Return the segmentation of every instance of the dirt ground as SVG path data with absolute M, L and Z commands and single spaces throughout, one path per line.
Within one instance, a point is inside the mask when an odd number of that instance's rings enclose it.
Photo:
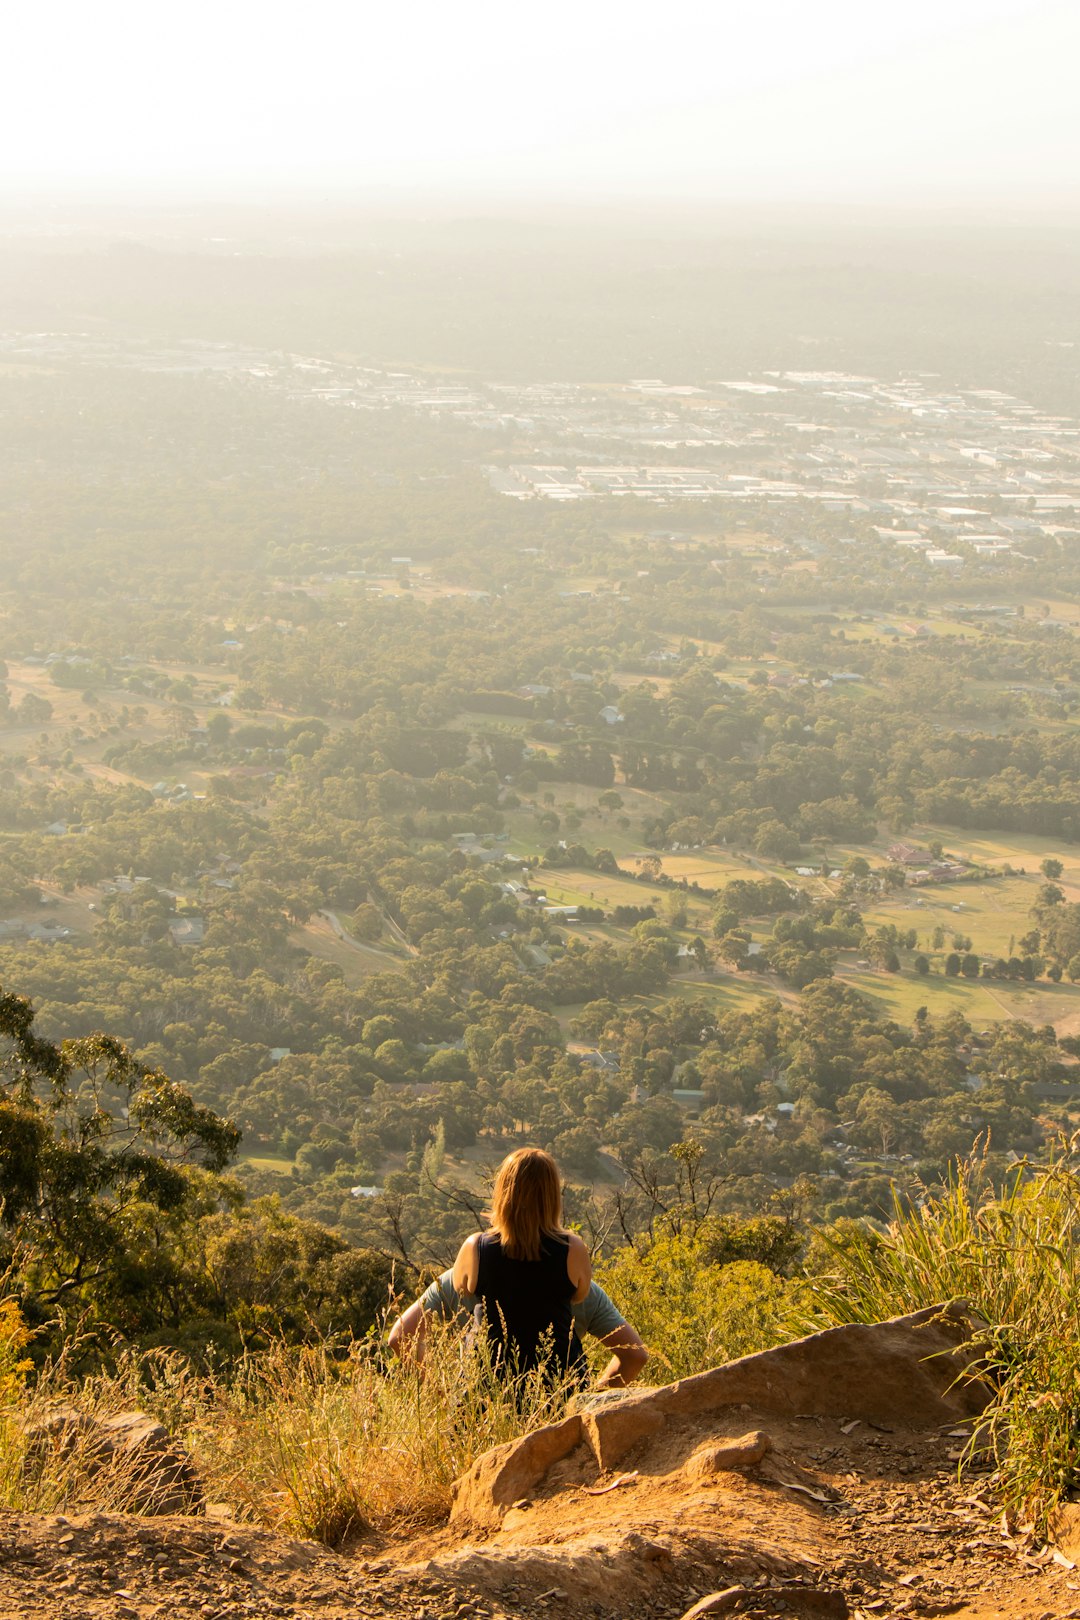
M 761 1618 L 850 1614 L 856 1620 L 953 1616 L 960 1620 L 1080 1620 L 1080 1573 L 1068 1559 L 1007 1528 L 979 1476 L 959 1482 L 952 1453 L 964 1442 L 955 1434 L 916 1435 L 816 1418 L 760 1418 L 774 1448 L 757 1467 L 689 1482 L 683 1465 L 688 1437 L 676 1426 L 605 1478 L 578 1455 L 556 1466 L 533 1499 L 512 1509 L 494 1535 L 466 1537 L 447 1528 L 419 1536 L 362 1539 L 338 1554 L 218 1517 L 139 1518 L 116 1515 L 0 1516 L 0 1620 L 277 1620 L 467 1620 L 537 1620 L 558 1614 L 569 1619 L 676 1620 L 706 1594 L 737 1587 L 725 1612 Z M 739 1412 L 728 1428 L 754 1427 L 755 1413 Z

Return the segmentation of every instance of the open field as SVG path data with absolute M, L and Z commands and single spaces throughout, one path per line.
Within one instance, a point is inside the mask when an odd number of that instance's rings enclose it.
M 542 869 L 535 876 L 535 886 L 543 888 L 552 903 L 563 905 L 584 904 L 595 905 L 610 909 L 618 905 L 641 906 L 652 904 L 658 906 L 665 892 L 651 884 L 640 883 L 629 877 L 623 878 L 601 873 L 571 869 Z
M 619 905 L 638 906 L 653 905 L 661 917 L 670 897 L 686 905 L 690 935 L 707 929 L 715 903 L 713 899 L 643 881 L 634 877 L 635 861 L 624 859 L 620 864 L 625 877 L 570 868 L 541 869 L 535 874 L 534 885 L 543 888 L 552 903 L 570 905 L 578 904 L 600 906 L 608 910 Z M 684 858 L 678 855 L 665 857 L 663 870 L 673 876 L 699 882 L 704 888 L 718 888 L 733 877 L 761 877 L 761 870 L 735 862 L 711 865 L 688 855 L 686 868 L 682 871 L 674 865 Z
M 665 994 L 694 1000 L 699 999 L 712 1003 L 717 1014 L 749 1011 L 763 1001 L 779 999 L 793 1004 L 797 999 L 792 992 L 773 979 L 756 975 L 731 973 L 707 978 L 696 975 L 683 975 L 673 978 Z
M 234 681 L 230 670 L 147 660 L 144 668 L 173 681 L 189 681 L 195 690 L 191 699 L 131 691 L 123 687 L 97 687 L 87 691 L 56 685 L 47 667 L 9 659 L 6 681 L 14 708 L 29 694 L 49 702 L 53 714 L 46 721 L 0 728 L 0 761 L 24 756 L 27 777 L 39 771 L 49 782 L 78 777 L 80 771 L 100 781 L 148 787 L 160 778 L 172 784 L 181 779 L 193 792 L 204 792 L 216 767 L 205 768 L 192 758 L 160 769 L 148 765 L 141 774 L 103 764 L 104 753 L 118 743 L 169 744 L 193 725 L 205 724 L 220 708 L 214 697 L 230 689 Z M 269 711 L 228 709 L 232 721 L 280 722 L 281 716 Z M 71 750 L 70 764 L 59 763 L 55 756 Z M 125 709 L 129 712 L 126 724 L 120 717 Z
M 684 879 L 688 882 L 696 882 L 703 888 L 719 889 L 726 883 L 736 878 L 760 879 L 763 875 L 763 869 L 768 863 L 752 863 L 739 855 L 710 846 L 701 849 L 672 853 L 664 852 L 661 856 L 663 874 L 677 880 Z M 777 866 L 776 873 L 790 880 L 791 874 Z M 620 862 L 625 866 L 630 863 Z
M 956 1010 L 977 1028 L 1007 1018 L 1019 1018 L 1037 1025 L 1052 1023 L 1060 1033 L 1074 1032 L 1080 1025 L 1080 987 L 1064 983 L 1057 986 L 1045 981 L 1031 985 L 981 980 L 950 979 L 937 972 L 924 979 L 905 971 L 897 974 L 840 965 L 837 976 L 876 1003 L 886 1015 L 907 1023 L 912 1020 L 917 1009 L 925 1005 L 937 1017 Z
M 569 843 L 580 842 L 591 848 L 608 848 L 619 858 L 643 851 L 641 824 L 645 818 L 666 811 L 665 801 L 657 795 L 617 783 L 616 789 L 623 801 L 622 808 L 614 812 L 598 804 L 601 789 L 580 783 L 554 782 L 544 785 L 537 799 L 505 812 L 510 851 L 516 854 L 538 856 L 560 839 Z M 559 827 L 552 832 L 539 825 L 540 817 L 552 810 L 559 818 Z M 567 824 L 567 814 L 581 818 L 576 826 Z M 550 805 L 544 803 L 542 793 L 551 793 L 554 802 Z
M 283 1157 L 268 1155 L 259 1156 L 249 1155 L 241 1155 L 240 1163 L 261 1170 L 273 1172 L 285 1175 L 290 1175 L 293 1168 L 293 1160 Z
M 289 936 L 290 942 L 310 954 L 341 968 L 346 986 L 355 988 L 376 973 L 402 972 L 404 963 L 401 957 L 390 952 L 344 938 L 335 932 L 325 918 L 316 915 L 301 927 L 294 929 Z
M 662 995 L 627 997 L 619 1004 L 628 1009 L 638 1006 L 653 1007 L 672 997 L 704 1001 L 712 1006 L 718 1016 L 726 1013 L 747 1011 L 764 1001 L 777 998 L 793 1004 L 797 998 L 789 990 L 773 981 L 755 975 L 726 974 L 704 977 L 698 974 L 684 974 L 673 977 Z M 555 1008 L 553 1013 L 564 1033 L 568 1033 L 570 1022 L 582 1012 L 584 1002 Z
M 844 953 L 837 965 L 837 976 L 870 999 L 884 1015 L 910 1021 L 921 1005 L 940 1015 L 954 1009 L 978 1026 L 1012 1017 L 1040 1023 L 1050 1022 L 1064 1032 L 1080 1027 L 1080 988 L 1041 981 L 1033 985 L 946 977 L 942 967 L 956 935 L 971 937 L 973 949 L 983 957 L 1008 956 L 1015 953 L 1016 941 L 1033 926 L 1030 911 L 1043 878 L 1037 864 L 1047 854 L 1057 854 L 1067 865 L 1063 884 L 1070 900 L 1080 900 L 1080 851 L 1071 854 L 1050 840 L 978 837 L 959 840 L 945 828 L 921 828 L 907 839 L 920 847 L 939 838 L 950 851 L 983 865 L 1014 865 L 1013 874 L 965 882 L 904 888 L 867 906 L 863 914 L 869 926 L 892 923 L 902 930 L 916 929 L 919 948 L 931 958 L 933 970 L 927 978 L 913 976 L 908 959 L 898 975 L 855 966 L 859 952 Z M 542 869 L 536 876 L 553 903 L 604 906 L 653 904 L 662 918 L 666 889 L 652 884 L 587 871 Z M 796 879 L 789 868 L 713 849 L 662 855 L 663 871 L 718 890 L 729 878 L 775 876 L 796 881 L 818 900 L 829 900 L 838 886 L 823 879 Z M 751 973 L 703 979 L 679 976 L 672 980 L 671 994 L 700 993 L 725 1007 L 747 1006 L 767 996 L 795 999 L 777 980 Z M 687 928 L 678 932 L 682 940 L 701 932 L 708 939 L 712 902 L 690 897 Z M 837 862 L 858 851 L 880 861 L 893 838 L 887 835 L 870 848 L 833 851 Z M 589 938 L 625 939 L 625 932 L 603 924 L 586 931 Z M 930 940 L 939 925 L 946 933 L 943 947 L 935 950 Z M 634 859 L 623 857 L 620 864 L 628 874 L 635 870 Z M 763 940 L 771 930 L 767 922 L 753 937 Z
M 940 825 L 925 825 L 917 830 L 919 844 L 938 839 L 947 851 L 981 864 L 998 865 L 1010 864 L 1019 871 L 1034 872 L 1040 881 L 1039 863 L 1048 856 L 1061 860 L 1064 868 L 1063 884 L 1076 886 L 1077 894 L 1068 898 L 1080 899 L 1080 847 L 1034 834 L 1007 833 L 985 834 L 980 832 L 962 831 Z M 905 835 L 906 841 L 915 835 Z
M 488 732 L 524 736 L 533 722 L 533 716 L 493 713 L 466 709 L 457 713 L 447 729 L 477 733 Z M 531 745 L 535 748 L 543 749 L 534 739 Z
M 829 845 L 830 856 L 839 864 L 854 856 L 862 855 L 873 864 L 886 861 L 888 848 L 899 842 L 926 851 L 932 842 L 939 842 L 947 856 L 982 866 L 999 868 L 1010 864 L 1018 874 L 1034 874 L 1040 882 L 1039 864 L 1047 855 L 1061 860 L 1064 868 L 1063 884 L 1075 883 L 1080 899 L 1080 845 L 1072 845 L 1058 838 L 1041 837 L 1035 834 L 965 830 L 941 824 L 921 823 L 900 834 L 884 831 L 870 843 L 854 844 L 840 840 Z
M 609 910 L 620 905 L 642 907 L 652 905 L 662 920 L 667 897 L 674 892 L 652 884 L 601 873 L 542 869 L 536 876 L 536 885 L 543 888 L 551 904 L 597 906 Z M 687 929 L 680 931 L 688 939 L 708 929 L 712 902 L 675 892 L 677 900 L 686 901 Z M 592 936 L 626 941 L 628 931 L 606 925 L 589 926 L 588 933 Z
M 1029 914 L 1042 878 L 1030 875 L 948 884 L 929 885 L 906 889 L 865 909 L 864 916 L 868 925 L 894 923 L 900 928 L 917 930 L 919 948 L 931 954 L 930 938 L 937 926 L 944 928 L 946 937 L 944 951 L 949 951 L 954 933 L 970 937 L 975 951 L 985 956 L 1009 956 L 1015 953 L 1015 941 L 1035 926 Z
M 1080 903 L 1080 848 L 1035 835 L 970 833 L 929 824 L 906 832 L 901 839 L 923 849 L 936 840 L 951 854 L 1010 874 L 982 881 L 904 889 L 880 898 L 864 912 L 868 924 L 892 923 L 915 931 L 935 970 L 928 979 L 915 979 L 908 967 L 899 975 L 857 969 L 852 959 L 838 964 L 838 975 L 867 995 L 887 1015 L 908 1019 L 921 1004 L 936 1012 L 956 1007 L 976 1024 L 1013 1016 L 1080 1029 L 1080 991 L 1072 986 L 1030 985 L 946 979 L 940 970 L 954 934 L 969 936 L 982 957 L 1008 956 L 1032 925 L 1030 910 L 1043 879 L 1038 864 L 1048 855 L 1063 861 L 1066 899 Z M 195 793 L 205 789 L 211 772 L 188 760 L 173 769 L 135 774 L 104 765 L 103 755 L 116 741 L 165 741 L 216 712 L 215 696 L 230 687 L 233 673 L 225 666 L 199 667 L 147 660 L 146 668 L 194 687 L 191 699 L 131 692 L 119 687 L 89 693 L 56 685 L 48 668 L 12 659 L 7 680 L 15 705 L 29 692 L 48 700 L 54 713 L 44 725 L 16 726 L 0 731 L 0 761 L 25 756 L 21 775 L 64 779 L 74 768 L 100 780 L 149 786 L 159 775 L 171 782 L 180 777 Z M 539 871 L 535 878 L 555 904 L 655 906 L 661 918 L 669 890 L 634 877 L 648 851 L 641 840 L 644 820 L 667 810 L 664 796 L 616 783 L 623 805 L 617 812 L 599 804 L 601 789 L 582 783 L 544 781 L 534 800 L 506 813 L 510 852 L 535 858 L 559 838 L 613 851 L 624 877 L 576 869 Z M 716 891 L 733 878 L 776 876 L 797 883 L 816 900 L 829 901 L 839 886 L 819 878 L 796 878 L 791 868 L 716 847 L 658 853 L 664 875 Z M 318 916 L 289 936 L 294 944 L 341 969 L 347 986 L 357 987 L 374 974 L 402 971 L 402 953 L 342 937 Z M 725 1007 L 746 1006 L 783 991 L 772 978 L 724 974 L 718 979 L 674 978 L 671 994 L 702 994 Z M 55 919 L 75 941 L 92 938 L 97 890 L 49 895 L 54 904 L 24 918 L 29 922 Z M 861 640 L 913 635 L 915 621 L 893 624 L 878 614 L 868 624 L 842 618 L 846 637 Z M 454 722 L 462 728 L 525 735 L 530 718 L 467 713 Z M 854 854 L 882 864 L 897 835 L 883 832 L 870 846 L 829 845 L 828 860 L 839 867 Z M 690 896 L 684 940 L 708 933 L 712 902 Z M 743 682 L 753 670 L 778 671 L 784 662 L 768 657 L 731 660 L 724 674 Z M 933 634 L 980 634 L 945 614 L 931 613 L 924 622 Z M 602 925 L 575 931 L 579 938 L 625 943 L 627 931 Z M 1080 605 L 1048 602 L 1053 618 L 1080 624 Z M 280 721 L 279 713 L 231 711 L 233 721 Z M 836 687 L 837 700 L 859 702 L 866 688 Z M 540 829 L 537 821 L 550 809 L 560 818 L 557 830 Z M 671 678 L 624 675 L 628 685 L 646 679 L 665 687 Z M 945 947 L 934 951 L 930 939 L 938 926 L 945 930 Z M 132 719 L 121 729 L 117 716 L 126 707 Z M 66 766 L 56 757 L 69 747 L 74 758 Z M 818 848 L 807 863 L 819 865 L 824 850 Z M 844 664 L 840 642 L 834 667 Z M 768 923 L 754 937 L 767 937 Z

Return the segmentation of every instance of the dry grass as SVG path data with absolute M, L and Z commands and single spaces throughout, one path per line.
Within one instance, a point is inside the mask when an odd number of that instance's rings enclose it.
M 32 1440 L 33 1427 L 62 1408 L 97 1419 L 135 1408 L 155 1415 L 190 1454 L 208 1500 L 227 1502 L 235 1517 L 334 1545 L 366 1527 L 440 1522 L 449 1512 L 452 1481 L 488 1448 L 561 1416 L 571 1390 L 546 1385 L 538 1374 L 511 1384 L 497 1376 L 484 1345 L 468 1345 L 459 1333 L 431 1324 L 422 1370 L 390 1359 L 375 1337 L 351 1346 L 283 1346 L 246 1358 L 222 1376 L 208 1377 L 175 1352 L 127 1353 L 111 1373 L 79 1379 L 63 1364 L 46 1368 L 29 1388 L 24 1367 L 16 1371 L 24 1341 L 10 1304 L 0 1312 L 0 1397 L 0 1507 L 30 1512 L 145 1510 L 146 1478 L 129 1459 L 102 1459 L 91 1428 L 70 1423 L 53 1443 Z
M 562 1415 L 569 1389 L 547 1387 L 537 1376 L 512 1387 L 497 1377 L 482 1346 L 467 1346 L 459 1334 L 431 1325 L 422 1369 L 384 1360 L 381 1349 L 369 1341 L 355 1347 L 343 1363 L 325 1346 L 295 1350 L 282 1347 L 246 1362 L 190 1423 L 186 1437 L 209 1490 L 247 1517 L 332 1543 L 365 1526 L 443 1520 L 449 1511 L 452 1483 L 484 1450 Z

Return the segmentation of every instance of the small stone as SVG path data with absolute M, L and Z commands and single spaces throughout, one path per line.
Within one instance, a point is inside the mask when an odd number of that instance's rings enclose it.
M 739 1437 L 707 1445 L 695 1451 L 685 1465 L 684 1472 L 692 1478 L 702 1478 L 720 1472 L 755 1466 L 772 1448 L 771 1438 L 765 1431 L 756 1430 Z
M 697 1620 L 701 1617 L 728 1612 L 744 1599 L 752 1595 L 750 1589 L 741 1585 L 728 1588 L 705 1596 L 683 1614 L 682 1620 Z

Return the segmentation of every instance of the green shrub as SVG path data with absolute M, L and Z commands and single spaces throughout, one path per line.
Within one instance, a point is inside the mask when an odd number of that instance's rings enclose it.
M 621 1311 L 640 1333 L 651 1354 L 644 1374 L 647 1382 L 662 1383 L 694 1373 L 778 1343 L 788 1336 L 785 1328 L 801 1285 L 784 1280 L 758 1261 L 746 1260 L 718 1263 L 709 1258 L 709 1231 L 694 1235 L 662 1235 L 645 1251 L 625 1247 L 596 1269 L 597 1282 L 618 1301 Z
M 1044 1169 L 1018 1165 L 1001 1191 L 992 1184 L 984 1157 L 974 1156 L 961 1165 L 942 1194 L 909 1207 L 896 1198 L 893 1220 L 884 1236 L 850 1222 L 826 1238 L 828 1254 L 823 1272 L 809 1284 L 809 1310 L 801 1310 L 793 1324 L 806 1328 L 850 1321 L 874 1321 L 955 1298 L 968 1302 L 973 1322 L 973 1373 L 985 1375 L 995 1393 L 974 1434 L 970 1451 L 989 1449 L 997 1465 L 1003 1498 L 1010 1511 L 1044 1530 L 1055 1507 L 1080 1485 L 1080 1144 L 1075 1138 L 1061 1156 Z

